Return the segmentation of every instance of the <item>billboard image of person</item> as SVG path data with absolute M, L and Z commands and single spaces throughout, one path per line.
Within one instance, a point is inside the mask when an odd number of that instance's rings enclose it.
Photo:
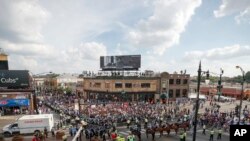
M 124 56 L 101 56 L 100 59 L 100 66 L 102 70 L 138 70 L 140 68 L 141 62 L 141 56 L 139 55 L 128 55 Z

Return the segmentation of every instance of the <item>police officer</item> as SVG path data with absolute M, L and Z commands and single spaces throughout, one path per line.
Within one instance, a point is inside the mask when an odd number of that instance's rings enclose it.
M 187 135 L 186 131 L 184 131 L 183 136 L 183 141 L 186 141 L 186 137 Z
M 222 130 L 223 129 L 219 128 L 218 133 L 217 140 L 221 140 Z
M 213 141 L 214 133 L 214 129 L 211 129 L 210 133 L 210 137 L 209 141 Z
M 179 136 L 180 141 L 183 141 L 184 136 L 185 135 L 181 132 Z
M 134 141 L 134 137 L 131 132 L 127 137 L 127 141 Z

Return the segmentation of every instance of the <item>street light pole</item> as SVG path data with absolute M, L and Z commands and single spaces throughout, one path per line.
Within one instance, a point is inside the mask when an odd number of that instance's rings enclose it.
M 238 118 L 239 116 L 239 120 L 238 124 L 240 124 L 241 117 L 242 103 L 243 96 L 244 90 L 245 74 L 244 70 L 239 66 L 236 66 L 236 68 L 241 70 L 242 74 L 242 80 L 241 84 L 242 88 L 241 89 L 240 102 L 239 109 L 239 113 Z
M 195 111 L 194 122 L 193 137 L 193 141 L 196 141 L 196 135 L 197 125 L 197 121 L 199 106 L 199 98 L 200 84 L 202 73 L 206 73 L 208 75 L 206 76 L 208 80 L 209 76 L 209 71 L 205 72 L 201 70 L 201 62 L 200 60 L 198 72 L 198 76 L 197 80 L 198 79 L 197 87 L 197 91 L 196 106 Z
M 199 93 L 200 87 L 201 73 L 202 72 L 201 69 L 201 62 L 199 63 L 198 76 L 197 91 L 196 105 L 195 112 L 194 122 L 193 137 L 193 141 L 196 141 L 196 134 L 197 120 L 198 113 L 199 103 Z
M 218 98 L 218 102 L 220 102 L 221 90 L 222 86 L 221 83 L 222 79 L 221 81 L 222 77 L 222 76 L 224 72 L 221 68 L 220 79 L 218 85 L 218 94 L 219 94 Z

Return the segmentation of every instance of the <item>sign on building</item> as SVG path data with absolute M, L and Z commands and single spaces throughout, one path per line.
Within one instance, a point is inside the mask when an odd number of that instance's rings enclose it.
M 27 70 L 0 70 L 0 87 L 13 87 L 17 88 L 24 87 L 29 87 L 29 74 Z

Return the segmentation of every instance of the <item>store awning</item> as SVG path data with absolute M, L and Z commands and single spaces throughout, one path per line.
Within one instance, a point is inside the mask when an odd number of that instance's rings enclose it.
M 7 99 L 5 100 L 0 100 L 0 107 L 7 107 L 22 106 L 29 106 L 30 105 L 29 100 L 30 99 Z

